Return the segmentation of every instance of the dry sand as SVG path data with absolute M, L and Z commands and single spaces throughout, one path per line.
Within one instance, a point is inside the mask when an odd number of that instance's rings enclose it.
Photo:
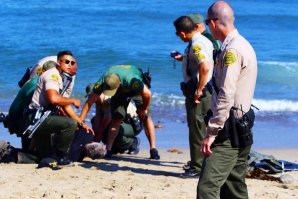
M 69 199 L 96 198 L 117 198 L 155 199 L 159 198 L 166 199 L 177 199 L 181 198 L 190 199 L 196 197 L 196 190 L 198 179 L 183 179 L 179 177 L 182 172 L 182 166 L 188 159 L 190 153 L 186 150 L 177 150 L 182 153 L 177 153 L 177 151 L 167 152 L 166 150 L 160 151 L 161 157 L 160 161 L 148 160 L 149 152 L 142 150 L 139 154 L 135 156 L 123 154 L 112 160 L 106 160 L 102 159 L 98 160 L 85 159 L 83 163 L 76 163 L 71 167 L 65 167 L 59 170 L 54 171 L 49 168 L 36 169 L 36 164 L 0 164 L 0 198 L 6 199 L 11 198 L 18 198 L 22 199 L 29 198 L 65 198 Z M 249 194 L 250 199 L 298 199 L 298 171 L 286 172 L 291 175 L 295 180 L 293 183 L 286 185 L 279 182 L 251 179 L 247 179 Z M 259 152 L 274 156 L 278 159 L 282 159 L 295 162 L 298 162 L 298 149 L 283 149 L 281 150 L 257 150 Z

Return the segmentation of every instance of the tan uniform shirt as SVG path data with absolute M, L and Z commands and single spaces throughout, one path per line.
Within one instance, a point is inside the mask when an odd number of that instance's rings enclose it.
M 209 68 L 208 81 L 210 80 L 212 76 L 213 66 L 213 45 L 211 41 L 200 33 L 198 32 L 193 35 L 191 49 L 186 48 L 183 59 L 183 65 L 182 69 L 184 82 L 188 82 L 190 79 L 196 75 L 199 82 L 199 67 L 198 67 L 200 63 L 204 62 L 208 62 L 209 64 Z M 187 73 L 187 63 L 189 59 L 189 65 L 190 66 L 188 66 L 192 72 L 191 76 L 190 77 Z M 188 50 L 189 52 L 189 58 L 188 57 Z
M 32 109 L 42 106 L 47 109 L 50 105 L 50 104 L 46 96 L 46 91 L 50 89 L 57 90 L 55 91 L 60 92 L 62 90 L 63 86 L 62 79 L 59 72 L 56 68 L 52 68 L 42 74 L 39 79 L 35 90 L 33 95 L 31 104 L 28 106 Z M 73 84 L 74 80 L 73 80 L 70 86 L 63 96 L 65 97 L 69 97 L 73 87 Z
M 38 61 L 38 63 L 34 66 L 30 72 L 30 79 L 38 75 L 41 75 L 42 74 L 42 70 L 43 64 L 47 62 L 48 61 L 52 61 L 57 62 L 57 56 L 48 56 L 46 57 L 45 57 Z
M 229 111 L 233 105 L 234 106 L 241 109 L 246 112 L 249 110 L 252 102 L 257 76 L 257 59 L 254 50 L 248 41 L 240 35 L 235 28 L 225 39 L 221 48 L 221 53 L 217 57 L 214 69 L 215 82 L 219 91 L 218 95 L 213 89 L 211 110 L 212 108 L 213 116 L 209 122 L 207 129 L 207 135 L 217 135 L 218 131 L 223 128 L 224 124 L 229 116 Z M 241 110 L 234 115 L 238 118 L 242 116 Z

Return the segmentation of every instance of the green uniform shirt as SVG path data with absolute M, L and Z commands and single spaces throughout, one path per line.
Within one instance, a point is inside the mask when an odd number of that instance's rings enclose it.
M 104 80 L 106 76 L 113 73 L 117 75 L 119 75 L 118 76 L 120 80 L 120 86 L 117 91 L 118 94 L 129 96 L 134 96 L 139 94 L 142 90 L 144 86 L 144 84 L 142 80 L 142 74 L 140 70 L 136 67 L 132 65 L 117 65 L 109 68 L 107 72 L 96 82 L 93 88 L 93 92 L 98 95 L 102 93 L 103 92 L 104 84 Z
M 36 87 L 39 76 L 36 76 L 27 82 L 21 89 L 18 93 L 11 106 L 10 105 L 9 113 L 10 117 L 16 119 L 21 118 L 23 115 L 23 111 L 30 103 L 32 99 L 33 94 Z
M 218 41 L 214 39 L 210 33 L 206 30 L 200 34 L 204 35 L 206 37 L 212 42 L 214 50 L 215 49 L 219 49 L 220 47 Z

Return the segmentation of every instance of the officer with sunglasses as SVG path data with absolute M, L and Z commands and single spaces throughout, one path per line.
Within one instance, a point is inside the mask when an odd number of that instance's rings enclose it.
M 78 126 L 82 127 L 88 132 L 93 133 L 93 130 L 84 123 L 80 119 L 76 114 L 72 107 L 72 105 L 79 109 L 81 100 L 70 97 L 74 83 L 74 78 L 67 88 L 64 88 L 64 76 L 73 76 L 76 74 L 78 66 L 76 60 L 70 51 L 60 51 L 57 56 L 57 62 L 58 66 L 47 71 L 42 74 L 39 79 L 30 104 L 27 111 L 27 120 L 29 124 L 38 109 L 42 106 L 44 110 L 54 110 L 58 105 L 61 114 L 50 114 L 38 128 L 33 136 L 34 144 L 38 158 L 40 159 L 51 156 L 53 160 L 57 161 L 58 165 L 65 165 L 70 163 L 67 157 L 67 153 L 70 145 L 74 137 L 74 134 Z M 62 89 L 66 89 L 62 97 L 60 93 Z M 51 141 L 52 134 L 54 134 L 53 139 L 53 145 Z
M 173 22 L 176 30 L 176 34 L 183 42 L 187 42 L 188 45 L 183 56 L 183 67 L 182 65 L 183 81 L 180 83 L 182 92 L 185 97 L 185 104 L 187 116 L 187 120 L 189 132 L 190 162 L 184 168 L 185 172 L 180 176 L 184 178 L 197 178 L 200 176 L 203 158 L 199 151 L 200 151 L 201 142 L 205 135 L 206 130 L 206 126 L 204 121 L 204 117 L 210 107 L 211 99 L 210 87 L 206 83 L 211 79 L 213 67 L 213 45 L 211 41 L 197 30 L 194 21 L 188 16 L 181 16 Z
M 213 86 L 211 109 L 213 114 L 209 121 L 207 128 L 207 135 L 202 141 L 201 148 L 201 152 L 205 157 L 202 170 L 197 189 L 197 198 L 204 199 L 218 198 L 227 199 L 233 198 L 244 199 L 248 198 L 247 186 L 245 182 L 245 176 L 248 156 L 250 151 L 252 142 L 251 129 L 245 128 L 244 132 L 240 126 L 235 126 L 235 118 L 239 119 L 250 110 L 255 88 L 257 76 L 257 60 L 255 52 L 250 43 L 242 36 L 239 33 L 234 25 L 235 18 L 233 9 L 227 2 L 221 1 L 217 1 L 210 6 L 207 13 L 206 22 L 213 37 L 222 42 L 221 51 L 216 58 L 212 80 Z

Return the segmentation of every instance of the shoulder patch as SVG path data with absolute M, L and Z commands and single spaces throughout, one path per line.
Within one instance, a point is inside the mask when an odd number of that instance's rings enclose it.
M 225 66 L 228 66 L 233 64 L 237 61 L 236 57 L 234 53 L 230 51 L 229 51 L 225 54 L 224 58 L 224 62 Z
M 51 77 L 53 80 L 58 82 L 59 80 L 59 76 L 56 74 L 52 74 Z
M 193 53 L 195 54 L 199 54 L 200 53 L 202 49 L 201 46 L 197 45 L 196 45 L 194 46 L 193 47 Z
M 204 60 L 205 58 L 205 56 L 203 54 L 199 53 L 198 56 L 198 61 Z

